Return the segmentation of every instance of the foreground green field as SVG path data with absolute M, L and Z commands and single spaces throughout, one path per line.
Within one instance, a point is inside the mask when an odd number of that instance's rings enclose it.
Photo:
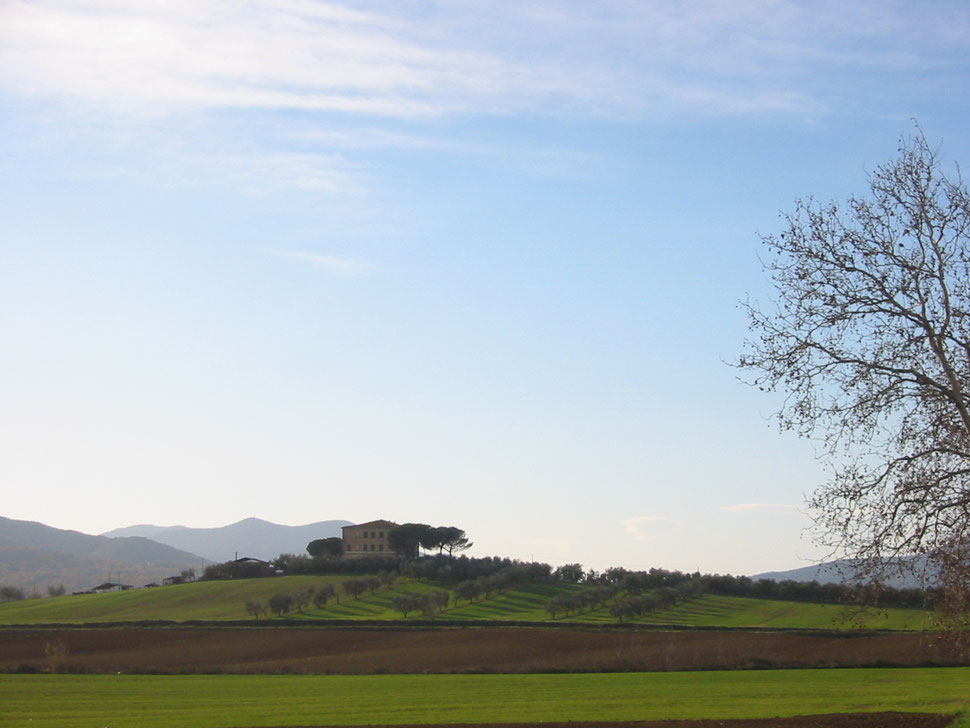
M 221 676 L 120 676 L 0 675 L 0 726 L 27 725 L 43 728 L 210 726 L 377 725 L 395 723 L 460 723 L 651 720 L 670 719 L 783 717 L 804 714 L 889 711 L 963 713 L 954 728 L 969 728 L 970 668 L 885 669 L 535 675 Z
M 268 601 L 272 595 L 333 584 L 341 594 L 339 603 L 333 600 L 321 610 L 309 605 L 303 613 L 291 612 L 287 617 L 297 619 L 402 620 L 402 615 L 392 607 L 393 596 L 405 593 L 424 593 L 434 590 L 449 590 L 449 584 L 430 584 L 402 578 L 395 586 L 355 599 L 342 593 L 341 584 L 347 577 L 291 576 L 276 578 L 202 582 L 123 592 L 34 599 L 0 604 L 0 625 L 58 623 L 82 623 L 151 620 L 251 620 L 244 606 L 248 600 Z M 922 610 L 895 608 L 868 612 L 859 619 L 839 606 L 747 598 L 705 595 L 647 615 L 638 623 L 703 627 L 753 627 L 827 629 L 861 626 L 872 629 L 921 630 L 931 627 L 929 618 Z M 552 620 L 544 607 L 549 598 L 582 588 L 574 585 L 540 583 L 522 585 L 509 591 L 471 602 L 452 603 L 435 617 L 441 621 L 474 620 L 616 623 L 605 607 Z M 416 612 L 409 615 L 410 620 L 423 618 Z M 271 614 L 262 620 L 274 620 Z

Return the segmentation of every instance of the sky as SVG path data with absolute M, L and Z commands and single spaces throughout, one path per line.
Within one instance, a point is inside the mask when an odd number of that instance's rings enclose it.
M 216 527 L 254 516 L 290 526 L 325 520 L 418 522 L 463 527 L 475 545 L 468 553 L 583 565 L 746 574 L 801 567 L 830 555 L 813 541 L 805 498 L 828 477 L 813 442 L 780 432 L 770 418 L 780 399 L 744 384 L 733 367 L 748 331 L 739 299 L 772 300 L 758 253 L 798 198 L 838 199 L 865 193 L 868 173 L 891 158 L 916 121 L 950 166 L 970 160 L 970 7 L 962 2 L 625 1 L 339 2 L 308 0 L 0 0 L 0 515 L 96 534 L 136 523 Z

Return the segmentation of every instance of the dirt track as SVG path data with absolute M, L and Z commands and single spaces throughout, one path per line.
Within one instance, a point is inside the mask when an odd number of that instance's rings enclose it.
M 460 728 L 943 728 L 953 720 L 953 716 L 933 714 L 886 712 L 862 714 L 835 714 L 763 719 L 675 721 L 633 722 L 582 722 L 529 724 L 525 723 L 507 724 L 462 724 Z M 454 725 L 441 726 L 421 725 L 396 726 L 382 726 L 382 728 L 455 728 Z M 303 726 L 298 728 L 327 728 Z
M 0 630 L 0 671 L 46 671 L 156 673 L 395 673 L 611 671 L 898 665 L 902 666 L 964 664 L 956 650 L 937 634 L 892 634 L 852 635 L 700 631 L 654 632 L 612 632 L 518 628 L 442 629 L 208 628 L 149 628 Z

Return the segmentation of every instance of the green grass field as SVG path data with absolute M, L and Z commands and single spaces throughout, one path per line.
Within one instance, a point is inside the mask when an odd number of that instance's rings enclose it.
M 910 669 L 871 669 L 536 675 L 223 676 L 127 676 L 0 675 L 0 726 L 27 725 L 43 728 L 213 726 L 359 725 L 364 724 L 629 720 L 780 717 L 804 714 L 890 711 L 962 713 L 970 709 L 970 668 L 918 668 Z M 955 726 L 970 728 L 965 714 Z
M 709 627 L 731 627 L 752 626 L 795 629 L 804 628 L 838 629 L 862 626 L 872 629 L 907 630 L 924 630 L 933 628 L 931 615 L 919 609 L 892 608 L 872 610 L 859 614 L 857 609 L 847 609 L 843 606 L 709 595 L 644 618 L 643 623 L 669 623 Z
M 303 614 L 292 612 L 287 616 L 297 619 L 350 619 L 401 620 L 401 615 L 393 609 L 391 601 L 395 594 L 445 589 L 449 586 L 403 579 L 392 589 L 362 596 L 356 600 L 344 594 L 339 586 L 347 577 L 291 576 L 277 578 L 203 582 L 115 593 L 34 599 L 0 604 L 0 625 L 58 623 L 79 623 L 154 620 L 251 620 L 243 605 L 252 598 L 267 601 L 272 594 L 333 583 L 341 594 L 339 604 L 333 601 L 323 609 L 308 608 Z M 897 608 L 869 612 L 859 626 L 849 619 L 845 610 L 838 606 L 706 595 L 652 614 L 638 621 L 645 624 L 667 624 L 704 627 L 757 627 L 835 629 L 856 626 L 878 629 L 922 630 L 931 627 L 928 616 L 922 610 Z M 502 620 L 544 622 L 552 621 L 543 608 L 551 597 L 582 587 L 559 584 L 527 584 L 492 597 L 451 606 L 437 616 L 441 620 Z M 605 608 L 554 620 L 558 622 L 615 623 Z M 421 619 L 421 615 L 415 612 L 408 619 Z

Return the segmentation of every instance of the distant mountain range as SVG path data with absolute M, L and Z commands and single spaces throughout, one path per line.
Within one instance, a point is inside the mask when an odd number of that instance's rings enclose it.
M 40 523 L 0 518 L 0 583 L 45 593 L 47 587 L 63 584 L 68 591 L 86 590 L 109 580 L 139 586 L 165 578 L 190 568 L 200 571 L 203 559 L 194 554 L 141 537 L 110 538 L 50 527 Z
M 343 526 L 354 525 L 348 520 L 329 520 L 298 526 L 286 526 L 255 518 L 248 518 L 236 523 L 216 528 L 191 528 L 180 526 L 135 525 L 106 532 L 102 535 L 110 538 L 141 537 L 200 555 L 210 562 L 221 562 L 245 556 L 269 560 L 283 553 L 305 554 L 307 545 L 310 541 L 321 538 L 341 536 Z
M 777 581 L 790 580 L 800 582 L 816 581 L 820 583 L 848 583 L 852 581 L 853 573 L 853 562 L 849 560 L 837 560 L 785 571 L 767 572 L 750 576 L 753 580 L 764 579 L 769 579 Z M 895 588 L 922 588 L 925 580 L 920 578 L 920 574 L 927 572 L 925 557 L 915 560 L 911 560 L 906 564 L 906 568 L 899 574 L 890 574 L 883 580 L 886 585 Z
M 341 527 L 352 523 L 348 521 L 333 520 L 292 527 L 252 518 L 222 527 L 201 529 L 176 526 L 139 525 L 118 529 L 98 536 L 50 527 L 40 523 L 0 517 L 0 585 L 14 586 L 44 594 L 48 586 L 64 585 L 68 591 L 83 591 L 108 581 L 139 586 L 157 582 L 191 568 L 200 576 L 206 562 L 220 562 L 245 556 L 269 560 L 283 553 L 306 553 L 306 544 L 315 539 L 341 535 Z

